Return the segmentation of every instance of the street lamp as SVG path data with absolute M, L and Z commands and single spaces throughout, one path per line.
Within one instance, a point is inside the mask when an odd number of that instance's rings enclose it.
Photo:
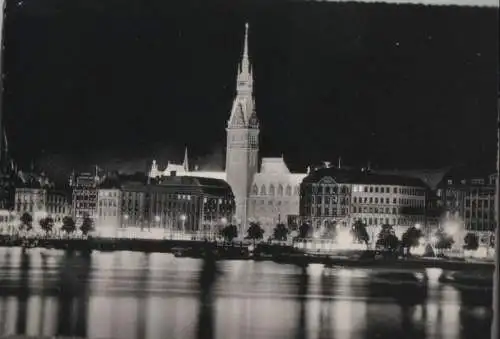
M 122 224 L 122 228 L 126 227 L 124 226 L 127 225 L 128 223 L 129 215 L 127 214 L 126 213 L 123 217 L 125 221 L 125 225 L 124 224 L 123 222 Z
M 185 227 L 186 215 L 182 214 L 180 217 L 180 219 L 182 222 L 182 228 L 184 234 L 185 232 Z

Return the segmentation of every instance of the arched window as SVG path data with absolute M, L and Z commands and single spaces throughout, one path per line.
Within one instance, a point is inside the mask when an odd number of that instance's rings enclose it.
M 264 185 L 261 186 L 260 194 L 262 195 L 266 195 L 266 189 Z
M 286 194 L 287 196 L 291 196 L 292 192 L 292 189 L 290 185 L 287 185 L 286 190 Z
M 300 189 L 300 187 L 299 186 L 295 186 L 294 191 L 294 195 L 299 195 Z
M 278 196 L 283 196 L 283 186 L 280 184 L 278 187 Z
M 275 194 L 275 188 L 273 184 L 271 184 L 269 190 L 269 194 L 272 196 L 276 195 Z
M 254 184 L 252 190 L 252 194 L 254 195 L 258 195 L 258 188 L 256 184 Z

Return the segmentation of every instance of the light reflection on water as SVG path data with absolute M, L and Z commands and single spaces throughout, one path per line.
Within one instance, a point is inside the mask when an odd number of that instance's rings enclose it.
M 373 273 L 368 270 L 351 268 L 325 268 L 321 265 L 310 265 L 306 268 L 269 262 L 237 261 L 210 262 L 187 258 L 177 259 L 167 254 L 149 254 L 126 252 L 94 253 L 89 256 L 37 249 L 23 253 L 19 248 L 0 248 L 0 335 L 17 334 L 40 335 L 72 335 L 93 338 L 121 338 L 126 339 L 183 338 L 319 338 L 351 339 L 374 338 L 478 338 L 488 330 L 491 317 L 487 297 L 473 291 L 461 291 L 438 283 L 439 272 L 435 270 L 415 271 L 415 276 L 428 276 L 427 292 L 422 297 L 407 299 L 405 295 L 419 295 L 417 290 L 398 290 L 398 285 L 374 283 Z

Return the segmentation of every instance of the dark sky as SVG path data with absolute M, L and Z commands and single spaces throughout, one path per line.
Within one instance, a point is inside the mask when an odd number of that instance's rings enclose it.
M 279 156 L 283 153 L 292 170 L 301 170 L 311 162 L 336 159 L 340 154 L 346 163 L 363 166 L 368 160 L 382 168 L 434 168 L 456 162 L 472 162 L 493 166 L 496 146 L 496 124 L 498 44 L 498 8 L 430 7 L 407 5 L 312 3 L 265 1 L 244 1 L 84 0 L 25 0 L 20 6 L 11 1 L 6 25 L 4 117 L 13 154 L 20 164 L 28 164 L 31 158 L 43 158 L 42 164 L 65 169 L 82 163 L 121 166 L 133 164 L 143 170 L 146 159 L 155 158 L 161 163 L 182 158 L 184 145 L 188 144 L 192 156 L 205 163 L 213 160 L 222 166 L 226 123 L 235 90 L 236 68 L 241 52 L 245 19 L 250 23 L 250 55 L 254 66 L 257 113 L 261 121 L 261 156 Z

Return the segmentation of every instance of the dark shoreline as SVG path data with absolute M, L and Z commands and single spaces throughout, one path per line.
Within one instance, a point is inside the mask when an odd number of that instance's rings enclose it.
M 267 245 L 257 246 L 257 251 L 251 255 L 247 245 L 240 243 L 235 243 L 231 245 L 218 244 L 213 242 L 189 240 L 176 240 L 128 239 L 105 239 L 101 238 L 81 239 L 25 239 L 0 236 L 0 247 L 35 247 L 61 250 L 87 252 L 97 251 L 102 252 L 125 251 L 133 251 L 151 253 L 173 253 L 181 257 L 203 258 L 205 251 L 216 252 L 219 260 L 263 260 L 286 264 L 306 265 L 312 263 L 323 264 L 333 267 L 383 268 L 410 269 L 439 268 L 453 271 L 470 270 L 474 271 L 479 270 L 494 271 L 494 263 L 486 262 L 470 262 L 447 260 L 427 260 L 418 258 L 377 260 L 373 259 L 355 259 L 343 257 L 337 257 L 325 254 L 308 254 L 288 246 Z

